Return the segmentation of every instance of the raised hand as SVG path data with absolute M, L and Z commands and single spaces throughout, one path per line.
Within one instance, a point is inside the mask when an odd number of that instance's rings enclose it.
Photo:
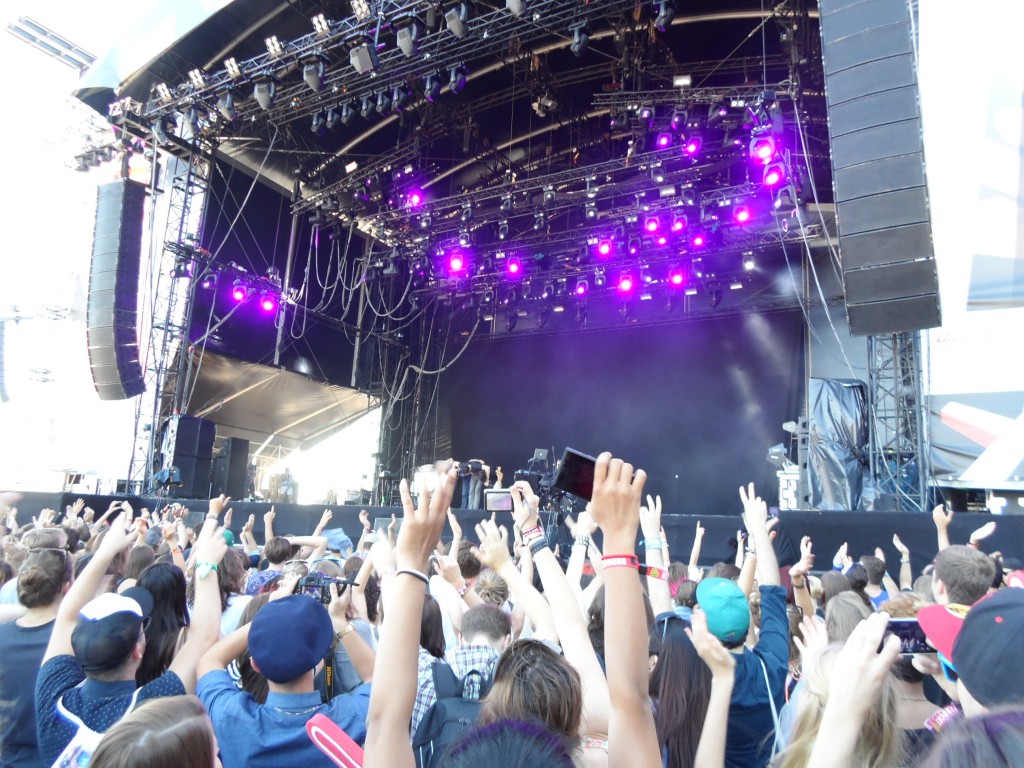
M 887 612 L 874 613 L 857 625 L 836 657 L 831 670 L 828 698 L 828 707 L 835 707 L 836 711 L 862 716 L 877 706 L 879 694 L 893 664 L 900 654 L 901 644 L 899 638 L 893 635 L 883 641 L 889 618 Z
M 242 533 L 247 533 L 251 535 L 254 527 L 255 519 L 255 514 L 250 514 L 248 518 L 243 526 Z
M 396 561 L 399 568 L 411 568 L 422 572 L 426 569 L 428 560 L 440 537 L 451 501 L 452 494 L 457 477 L 457 471 L 451 469 L 441 480 L 433 494 L 428 491 L 422 492 L 419 496 L 419 505 L 415 507 L 410 493 L 408 482 L 403 479 L 400 485 L 400 491 L 403 508 L 403 522 L 396 546 Z
M 330 521 L 333 516 L 333 512 L 329 509 L 325 509 L 320 519 L 317 529 L 322 531 Z
M 214 498 L 211 498 L 209 502 L 208 514 L 219 518 L 227 507 L 230 500 L 230 498 L 222 494 Z
M 909 549 L 901 540 L 898 534 L 894 534 L 892 540 L 893 545 L 900 554 L 902 559 L 908 559 L 910 555 Z
M 884 551 L 881 547 L 876 547 L 874 551 L 874 555 L 885 563 L 886 559 Z
M 702 525 L 699 519 L 696 524 L 695 535 L 695 540 L 702 540 L 705 534 L 705 529 Z
M 232 523 L 233 517 L 233 508 L 229 507 L 226 511 L 224 515 L 224 529 L 230 529 Z
M 696 608 L 691 616 L 691 627 L 684 630 L 691 640 L 698 654 L 711 671 L 714 677 L 730 676 L 735 674 L 736 656 L 723 646 L 720 640 L 708 631 L 706 613 Z
M 661 525 L 662 504 L 660 495 L 655 498 L 648 494 L 647 497 L 647 506 L 640 506 L 640 523 L 642 532 L 645 539 L 655 539 L 660 537 Z
M 996 521 L 990 521 L 971 533 L 969 540 L 970 544 L 976 546 L 980 541 L 992 535 L 996 531 Z
M 943 530 L 947 530 L 952 521 L 954 514 L 952 510 L 947 511 L 944 504 L 939 504 L 933 509 L 932 514 L 933 523 L 937 529 Z
M 360 510 L 358 517 L 364 531 L 368 532 L 372 530 L 372 526 L 370 522 L 369 515 L 367 510 L 363 509 L 364 510 Z
M 510 487 L 510 491 L 513 503 L 513 519 L 524 532 L 537 525 L 540 501 L 527 481 L 517 481 Z
M 799 635 L 795 635 L 793 640 L 800 654 L 802 663 L 806 663 L 807 659 L 812 655 L 820 652 L 829 645 L 829 641 L 824 621 L 816 616 L 809 616 L 805 615 L 802 619 L 799 628 Z
M 753 534 L 755 525 L 759 530 L 768 530 L 768 512 L 766 503 L 756 494 L 754 482 L 750 482 L 746 489 L 742 486 L 738 489 L 743 508 L 743 520 L 748 533 Z
M 447 520 L 452 530 L 454 539 L 461 539 L 463 532 L 455 514 L 449 509 L 447 512 Z
M 129 512 L 123 510 L 111 521 L 109 529 L 105 534 L 97 550 L 97 556 L 111 560 L 129 547 L 132 541 L 132 537 L 129 529 L 131 525 L 131 516 Z
M 803 536 L 800 544 L 801 558 L 797 563 L 790 568 L 790 577 L 802 576 L 806 577 L 810 572 L 813 567 L 814 557 L 812 550 L 812 542 L 810 536 Z
M 275 508 L 272 506 L 270 510 L 263 515 L 264 524 L 266 529 L 272 529 L 273 524 L 276 518 Z
M 833 568 L 843 568 L 848 557 L 848 543 L 844 542 L 838 549 L 833 558 Z
M 594 484 L 591 505 L 591 514 L 604 533 L 606 550 L 614 554 L 631 553 L 635 548 L 636 531 L 640 521 L 640 502 L 647 475 L 643 470 L 634 470 L 632 465 L 615 458 L 608 452 L 603 452 L 597 458 L 595 465 Z
M 51 509 L 46 508 L 41 510 L 38 516 L 33 516 L 33 526 L 36 528 L 44 528 L 53 527 L 53 521 L 56 515 L 55 511 Z
M 498 527 L 491 521 L 486 519 L 475 527 L 477 536 L 480 541 L 480 546 L 473 551 L 483 564 L 497 572 L 511 561 L 508 548 L 508 531 L 504 526 Z

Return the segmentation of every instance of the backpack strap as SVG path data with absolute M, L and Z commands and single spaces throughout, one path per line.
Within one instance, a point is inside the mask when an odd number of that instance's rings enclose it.
M 443 661 L 439 660 L 434 662 L 432 669 L 433 681 L 437 699 L 448 698 L 456 698 L 462 696 L 463 686 L 463 681 L 456 676 L 450 665 Z

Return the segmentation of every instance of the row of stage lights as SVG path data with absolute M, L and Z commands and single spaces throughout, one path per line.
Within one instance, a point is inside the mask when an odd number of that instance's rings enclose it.
M 233 277 L 228 295 L 232 302 L 239 305 L 248 302 L 254 302 L 261 312 L 267 315 L 273 315 L 277 313 L 281 300 L 281 291 L 279 277 L 275 283 L 273 274 L 267 278 L 257 278 L 245 275 Z M 224 273 L 210 271 L 205 274 L 200 281 L 200 286 L 203 290 L 216 291 Z

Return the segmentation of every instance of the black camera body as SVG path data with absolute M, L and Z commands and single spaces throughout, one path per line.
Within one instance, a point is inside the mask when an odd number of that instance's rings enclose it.
M 316 599 L 322 604 L 326 606 L 331 603 L 331 594 L 330 587 L 332 583 L 338 586 L 339 597 L 349 585 L 358 586 L 355 582 L 348 579 L 330 577 L 318 572 L 314 572 L 300 579 L 296 587 L 296 594 L 304 594 Z

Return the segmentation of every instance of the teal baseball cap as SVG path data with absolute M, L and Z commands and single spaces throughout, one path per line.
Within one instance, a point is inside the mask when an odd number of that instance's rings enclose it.
M 709 631 L 721 641 L 727 643 L 738 641 L 746 637 L 750 622 L 750 610 L 746 596 L 736 582 L 723 578 L 709 578 L 701 581 L 696 588 L 697 603 L 706 615 Z

